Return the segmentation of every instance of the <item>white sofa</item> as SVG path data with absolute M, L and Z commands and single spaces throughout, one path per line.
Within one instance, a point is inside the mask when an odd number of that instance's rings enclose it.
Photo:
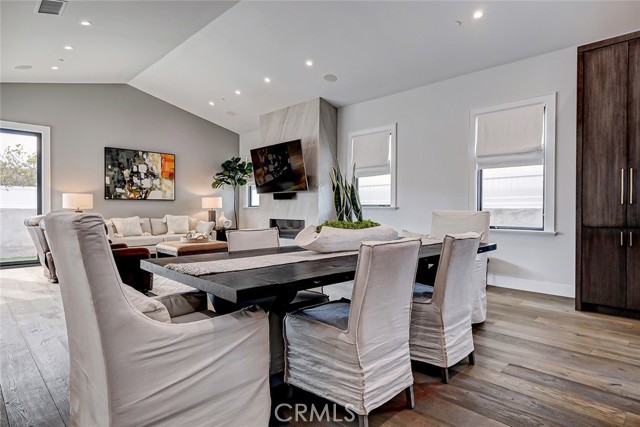
M 122 243 L 126 244 L 130 247 L 145 247 L 152 251 L 155 251 L 155 246 L 159 243 L 171 241 L 179 241 L 185 234 L 168 234 L 168 230 L 167 223 L 161 218 L 146 218 L 140 217 L 140 223 L 143 235 L 139 236 L 131 236 L 121 237 L 116 233 L 116 229 L 111 219 L 105 219 L 105 223 L 107 227 L 109 239 L 114 243 Z M 198 221 L 189 217 L 189 230 L 195 230 Z M 214 235 L 209 237 L 210 240 L 215 240 L 215 233 L 211 233 Z

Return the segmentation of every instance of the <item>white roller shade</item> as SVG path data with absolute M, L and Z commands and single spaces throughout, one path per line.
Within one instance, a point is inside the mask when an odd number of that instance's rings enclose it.
M 476 162 L 479 168 L 507 167 L 512 166 L 542 164 L 544 159 L 543 141 L 544 127 L 544 104 L 537 104 L 528 106 L 508 109 L 478 115 L 476 133 Z
M 352 142 L 352 161 L 356 166 L 355 174 L 357 178 L 371 176 L 383 175 L 391 173 L 390 160 L 390 133 L 387 131 L 361 135 L 353 137 Z

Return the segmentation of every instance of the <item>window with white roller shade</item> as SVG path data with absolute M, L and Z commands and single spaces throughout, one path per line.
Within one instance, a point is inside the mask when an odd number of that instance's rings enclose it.
M 496 229 L 505 229 L 550 232 L 554 234 L 555 127 L 555 94 L 536 98 L 472 110 L 470 116 L 470 152 L 473 184 L 476 190 L 472 195 L 472 202 L 478 210 L 491 211 L 491 228 Z
M 351 133 L 349 137 L 350 144 L 349 173 L 355 167 L 354 174 L 359 192 L 361 202 L 363 207 L 396 207 L 396 173 L 395 169 L 396 135 L 396 124 L 387 127 L 365 130 Z

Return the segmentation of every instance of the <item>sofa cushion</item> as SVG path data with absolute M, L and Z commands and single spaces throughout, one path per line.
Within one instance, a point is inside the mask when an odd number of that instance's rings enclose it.
M 162 220 L 164 219 L 156 218 L 150 218 L 151 228 L 151 232 L 154 236 L 166 234 L 168 230 L 167 228 L 167 224 Z
M 133 288 L 125 284 L 122 286 L 125 296 L 129 302 L 133 306 L 145 315 L 151 319 L 165 323 L 171 323 L 171 318 L 167 309 L 161 302 L 146 296 Z
M 115 243 L 126 243 L 129 247 L 148 246 L 153 246 L 163 241 L 163 236 L 131 236 L 129 237 L 116 237 L 112 240 L 114 244 Z
M 111 220 L 115 227 L 117 233 L 123 237 L 136 236 L 141 236 L 143 233 L 141 226 L 141 221 L 139 216 L 133 216 L 135 217 L 119 218 L 112 218 Z
M 140 221 L 140 223 L 143 234 L 145 233 L 152 234 L 152 230 L 150 220 L 150 218 L 141 218 Z
M 189 232 L 189 217 L 185 216 L 165 215 L 164 219 L 165 219 L 167 225 L 167 229 L 168 229 L 167 233 L 172 234 L 185 234 Z

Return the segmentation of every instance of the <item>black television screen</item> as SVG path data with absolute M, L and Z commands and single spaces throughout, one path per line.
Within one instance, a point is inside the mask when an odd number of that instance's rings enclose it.
M 257 148 L 250 151 L 253 165 L 254 176 L 257 192 L 264 193 L 303 191 L 308 190 L 307 181 L 301 144 L 301 140 L 294 140 L 273 145 Z

